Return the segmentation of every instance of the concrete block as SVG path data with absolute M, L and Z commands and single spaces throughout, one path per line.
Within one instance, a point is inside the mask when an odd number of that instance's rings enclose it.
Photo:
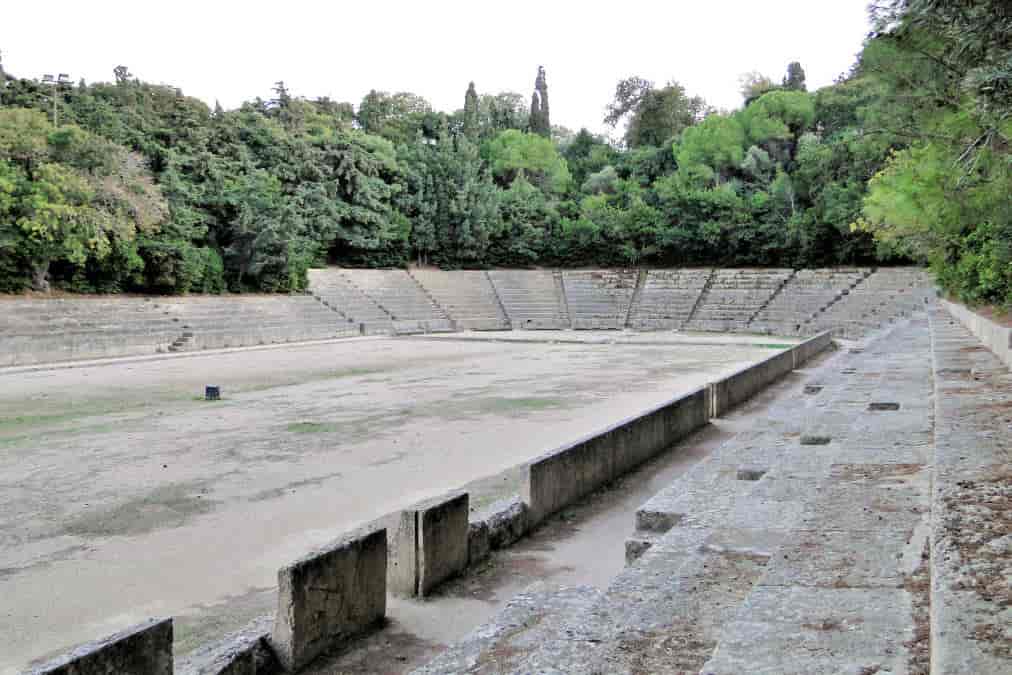
M 507 547 L 521 538 L 528 530 L 528 509 L 520 496 L 514 496 L 494 503 L 484 511 L 484 520 L 488 523 L 490 549 L 495 550 Z
M 272 673 L 280 672 L 280 667 L 269 645 L 273 616 L 267 615 L 255 620 L 241 630 L 227 635 L 221 640 L 202 646 L 177 663 L 175 675 L 268 675 Z
M 459 574 L 466 569 L 468 563 L 469 495 L 465 492 L 430 506 L 419 512 L 418 527 L 418 595 L 423 597 L 440 583 Z
M 392 554 L 389 559 L 387 578 L 391 593 L 404 597 L 423 597 L 436 586 L 466 569 L 469 557 L 469 497 L 465 491 L 421 503 L 401 513 L 390 543 Z
M 469 523 L 468 532 L 468 565 L 472 566 L 488 558 L 491 549 L 489 537 L 489 527 L 487 521 L 473 521 Z
M 124 631 L 100 640 L 83 645 L 60 657 L 27 671 L 26 675 L 173 675 L 173 627 L 171 618 L 163 619 L 152 619 Z
M 384 528 L 366 534 L 352 536 L 294 562 L 278 571 L 278 608 L 271 637 L 271 644 L 281 664 L 288 670 L 299 669 L 321 654 L 342 644 L 382 622 L 386 609 L 387 532 Z
M 522 497 L 529 510 L 530 525 L 536 525 L 552 514 L 573 503 L 650 458 L 708 422 L 706 390 L 700 389 L 656 407 L 640 415 L 622 421 L 608 428 L 535 459 L 528 466 Z

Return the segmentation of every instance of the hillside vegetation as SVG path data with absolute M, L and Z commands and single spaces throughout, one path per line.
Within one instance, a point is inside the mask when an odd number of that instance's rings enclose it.
M 621 143 L 551 125 L 546 72 L 539 69 L 530 106 L 520 93 L 479 94 L 473 83 L 464 93 L 462 110 L 439 113 L 419 94 L 371 91 L 358 105 L 296 97 L 279 81 L 269 99 L 255 99 L 234 110 L 213 109 L 171 87 L 141 82 L 120 65 L 112 83 L 54 85 L 0 74 L 0 290 L 43 289 L 51 283 L 77 291 L 219 292 L 224 290 L 295 291 L 305 288 L 307 267 L 329 261 L 352 265 L 389 266 L 415 261 L 449 267 L 556 265 L 771 265 L 791 267 L 928 261 L 946 288 L 967 300 L 1008 304 L 1012 299 L 1012 18 L 1008 3 L 894 0 L 871 6 L 872 31 L 853 69 L 833 85 L 809 93 L 802 64 L 792 63 L 778 82 L 754 72 L 742 78 L 742 108 L 718 112 L 673 81 L 662 86 L 634 76 L 619 82 L 605 120 L 624 132 Z

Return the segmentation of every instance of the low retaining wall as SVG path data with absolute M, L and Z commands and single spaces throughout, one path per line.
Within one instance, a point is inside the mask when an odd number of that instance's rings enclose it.
M 804 341 L 787 350 L 744 368 L 718 381 L 708 385 L 710 401 L 709 412 L 710 417 L 718 417 L 734 407 L 742 403 L 823 351 L 832 344 L 832 336 L 830 332 L 825 332 Z
M 28 671 L 28 675 L 108 675 L 112 673 L 119 675 L 173 675 L 173 629 L 172 618 L 164 619 L 153 619 L 101 640 L 83 645 L 63 656 Z
M 340 541 L 327 548 L 296 561 L 278 572 L 278 608 L 271 636 L 271 645 L 283 667 L 290 671 L 302 667 L 324 652 L 381 623 L 385 616 L 386 600 L 387 534 L 384 528 L 370 533 Z
M 941 304 L 1008 367 L 1012 368 L 1012 328 L 1000 325 L 990 319 L 980 315 L 964 305 L 941 299 Z
M 528 464 L 522 498 L 528 509 L 528 526 L 533 527 L 550 515 L 601 487 L 690 433 L 706 425 L 708 421 L 706 389 L 700 389 L 658 406 L 641 415 L 624 420 L 604 430 L 544 455 Z

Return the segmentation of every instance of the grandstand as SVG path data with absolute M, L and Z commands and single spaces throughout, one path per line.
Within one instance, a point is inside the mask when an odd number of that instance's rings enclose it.
M 827 329 L 842 337 L 859 338 L 919 309 L 935 291 L 925 271 L 911 268 L 836 268 L 805 270 L 768 269 L 538 270 L 446 271 L 432 269 L 376 270 L 335 268 L 310 270 L 310 295 L 269 296 L 101 297 L 17 297 L 0 299 L 0 365 L 25 365 L 48 362 L 305 341 L 362 335 L 418 334 L 466 330 L 620 329 L 736 332 L 784 335 L 812 335 Z

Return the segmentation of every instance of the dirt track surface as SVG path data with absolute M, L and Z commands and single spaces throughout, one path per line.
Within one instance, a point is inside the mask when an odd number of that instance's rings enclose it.
M 774 339 L 755 339 L 756 346 L 683 344 L 671 334 L 577 335 L 592 344 L 561 342 L 533 333 L 532 342 L 487 340 L 374 339 L 32 372 L 0 373 L 0 597 L 1 673 L 14 672 L 28 661 L 104 635 L 155 614 L 177 616 L 177 654 L 271 609 L 278 567 L 350 529 L 426 497 L 478 480 L 471 504 L 482 504 L 515 489 L 509 470 L 535 456 L 773 353 Z M 224 401 L 201 401 L 204 384 L 221 385 Z

